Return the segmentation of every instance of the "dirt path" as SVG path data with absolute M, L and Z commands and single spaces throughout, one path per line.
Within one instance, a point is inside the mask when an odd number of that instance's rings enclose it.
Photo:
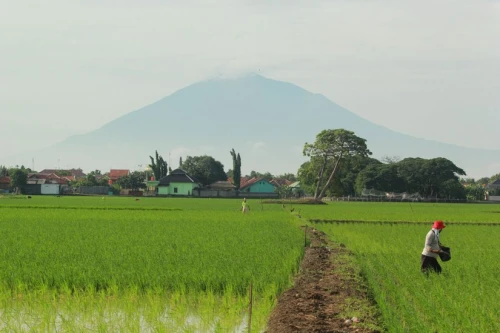
M 312 332 L 334 333 L 339 332 L 380 332 L 369 328 L 362 321 L 367 320 L 373 321 L 373 318 L 359 318 L 360 323 L 356 323 L 357 318 L 343 318 L 347 306 L 356 303 L 356 299 L 364 303 L 369 303 L 365 293 L 355 279 L 349 278 L 349 273 L 339 260 L 333 260 L 348 252 L 343 246 L 335 246 L 330 242 L 325 234 L 317 230 L 308 228 L 308 232 L 311 243 L 305 251 L 305 255 L 293 287 L 281 295 L 268 323 L 267 333 Z

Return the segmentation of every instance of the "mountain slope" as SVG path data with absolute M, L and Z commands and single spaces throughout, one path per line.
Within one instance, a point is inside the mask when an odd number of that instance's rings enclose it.
M 62 166 L 81 167 L 87 170 L 98 168 L 106 170 L 112 167 L 137 169 L 139 165 L 145 166 L 156 149 L 176 168 L 179 156 L 208 154 L 221 161 L 227 168 L 231 168 L 229 150 L 233 148 L 241 153 L 243 173 L 255 170 L 275 173 L 295 172 L 304 160 L 301 151 L 304 142 L 312 142 L 319 131 L 328 128 L 346 128 L 367 139 L 369 148 L 374 152 L 374 158 L 386 155 L 432 157 L 443 156 L 452 160 L 470 174 L 477 176 L 493 174 L 500 165 L 500 151 L 472 149 L 411 137 L 372 123 L 341 107 L 319 94 L 314 94 L 292 84 L 273 80 L 255 75 L 238 79 L 205 81 L 188 86 L 152 104 L 127 114 L 87 134 L 71 137 L 55 146 L 34 154 L 37 165 L 52 166 L 59 158 Z

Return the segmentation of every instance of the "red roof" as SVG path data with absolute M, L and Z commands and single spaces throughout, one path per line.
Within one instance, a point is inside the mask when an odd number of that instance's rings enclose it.
M 282 185 L 288 186 L 292 184 L 293 182 L 286 179 L 276 178 L 275 178 L 270 181 L 271 185 L 272 184 L 279 187 L 280 186 L 284 186 Z
M 115 180 L 122 177 L 129 175 L 129 173 L 130 173 L 128 169 L 111 169 L 109 174 L 109 178 L 112 180 Z
M 55 184 L 53 183 L 64 184 L 68 184 L 69 182 L 69 180 L 64 177 L 62 177 L 58 179 L 51 179 L 50 178 L 49 183 Z
M 249 181 L 247 180 L 251 179 L 245 176 L 242 176 L 240 179 L 240 187 L 247 182 Z
M 63 184 L 67 184 L 70 180 L 66 178 L 68 177 L 60 177 L 58 176 L 54 173 L 39 173 L 37 174 L 29 174 L 28 176 L 28 180 L 34 181 L 41 180 L 45 180 L 46 185 L 47 184 L 52 183 Z
M 69 172 L 71 175 L 72 176 L 76 178 L 82 178 L 86 176 L 86 174 L 81 170 L 83 169 L 60 169 L 62 170 L 56 169 L 45 169 L 41 171 L 38 173 L 48 174 L 52 174 L 52 173 L 56 174 L 59 172 Z
M 240 178 L 240 185 L 241 185 L 248 181 L 250 178 L 243 176 L 241 177 Z M 227 180 L 229 183 L 234 184 L 234 179 L 232 177 L 228 177 Z
M 255 183 L 263 179 L 261 178 L 254 177 L 249 179 L 248 180 L 245 176 L 245 182 L 243 182 L 243 177 L 240 185 L 240 189 L 242 189 L 246 187 L 250 186 Z
M 56 179 L 60 177 L 53 173 L 34 173 L 28 175 L 28 179 Z
M 0 184 L 10 184 L 11 180 L 11 178 L 7 176 L 1 176 L 0 179 Z

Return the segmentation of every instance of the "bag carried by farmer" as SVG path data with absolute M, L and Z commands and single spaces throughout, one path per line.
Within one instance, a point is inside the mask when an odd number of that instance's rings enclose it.
M 441 251 L 439 254 L 439 258 L 440 256 L 441 261 L 444 261 L 443 262 L 451 260 L 451 250 L 450 248 L 445 246 L 441 246 L 442 253 Z

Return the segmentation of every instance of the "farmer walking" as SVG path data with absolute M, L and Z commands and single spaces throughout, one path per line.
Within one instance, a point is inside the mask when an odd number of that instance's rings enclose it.
M 246 198 L 244 198 L 242 204 L 242 213 L 246 213 L 248 212 L 250 207 L 249 206 L 246 200 Z
M 442 269 L 437 260 L 440 254 L 444 253 L 441 247 L 440 238 L 440 234 L 445 227 L 443 221 L 439 220 L 434 222 L 431 230 L 427 234 L 425 240 L 425 245 L 421 257 L 421 271 L 425 273 L 432 271 L 436 273 L 441 273 Z

